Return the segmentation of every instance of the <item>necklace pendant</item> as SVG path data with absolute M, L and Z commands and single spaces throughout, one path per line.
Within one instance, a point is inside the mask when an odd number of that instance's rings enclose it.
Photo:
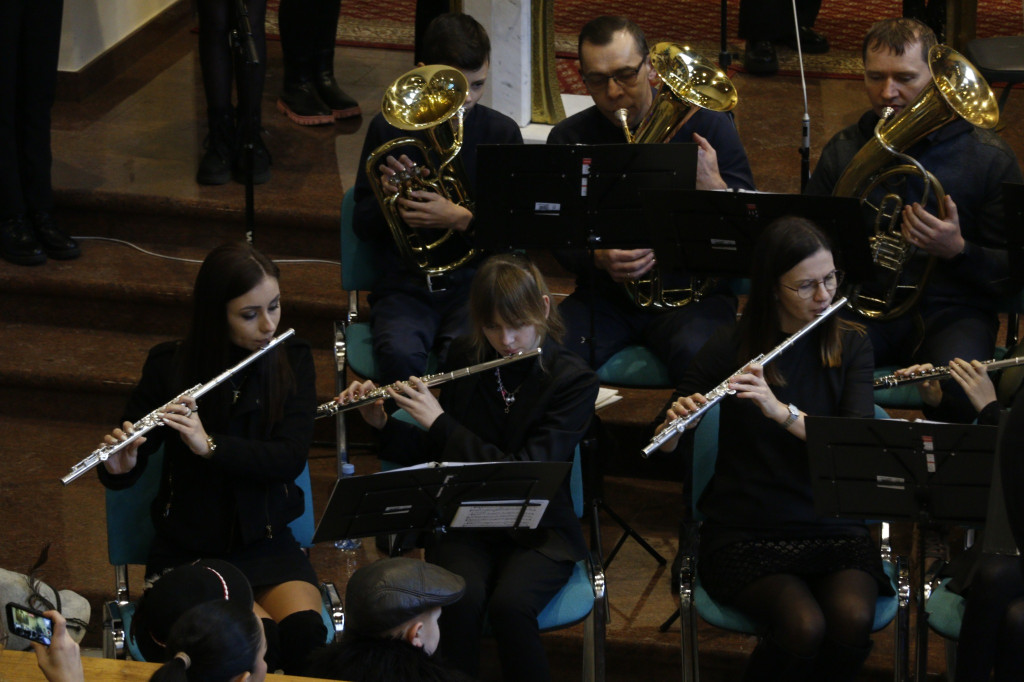
M 236 404 L 239 398 L 240 393 L 240 389 L 234 389 L 233 392 L 233 397 L 232 404 Z

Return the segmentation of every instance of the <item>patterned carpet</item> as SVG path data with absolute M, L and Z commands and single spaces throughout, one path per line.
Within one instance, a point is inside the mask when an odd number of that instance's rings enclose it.
M 861 73 L 860 44 L 865 31 L 874 21 L 898 12 L 901 5 L 894 0 L 824 0 L 815 28 L 829 37 L 832 48 L 826 55 L 805 55 L 805 67 L 809 75 L 847 77 Z M 686 43 L 709 58 L 717 60 L 720 49 L 720 2 L 716 0 L 660 0 L 634 4 L 629 15 L 646 31 L 650 44 L 663 40 Z M 337 34 L 338 44 L 393 49 L 412 49 L 415 0 L 392 0 L 382 3 L 371 0 L 343 0 Z M 559 57 L 557 67 L 563 91 L 586 94 L 576 70 L 576 37 L 579 29 L 589 18 L 603 14 L 615 14 L 624 12 L 624 4 L 618 0 L 558 0 L 555 4 L 556 49 Z M 978 0 L 978 37 L 1020 34 L 1024 29 L 1021 0 Z M 728 5 L 728 50 L 741 55 L 744 42 L 736 36 L 739 3 L 734 1 Z M 779 47 L 780 73 L 795 73 L 798 69 L 795 50 Z M 277 0 L 268 0 L 267 36 L 277 36 Z

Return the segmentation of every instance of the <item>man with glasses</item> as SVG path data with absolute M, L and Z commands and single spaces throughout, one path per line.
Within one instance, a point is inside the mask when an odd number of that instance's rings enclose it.
M 859 319 L 867 326 L 877 365 L 947 364 L 956 357 L 981 360 L 993 358 L 998 325 L 997 300 L 1020 291 L 1020 273 L 1011 269 L 1003 207 L 1002 183 L 1022 183 L 1021 171 L 1012 149 L 997 135 L 958 119 L 933 132 L 905 151 L 936 177 L 947 194 L 943 201 L 945 217 L 941 217 L 934 197 L 921 207 L 922 185 L 916 175 L 885 186 L 884 191 L 892 191 L 904 199 L 901 230 L 914 251 L 903 268 L 901 284 L 920 284 L 925 264 L 933 257 L 934 264 L 918 303 L 910 311 L 890 321 Z M 899 111 L 911 105 L 932 81 L 927 55 L 937 39 L 931 29 L 915 19 L 895 18 L 880 21 L 872 26 L 863 41 L 864 81 L 871 108 L 857 122 L 835 135 L 824 148 L 805 192 L 829 196 L 857 152 L 874 136 L 874 129 L 886 106 Z M 924 408 L 928 419 L 955 422 L 972 422 L 977 413 L 955 381 L 946 383 L 941 404 Z M 882 189 L 868 198 L 876 204 Z
M 736 299 L 729 291 L 714 291 L 697 302 L 673 309 L 639 308 L 630 300 L 622 283 L 644 277 L 655 265 L 655 254 L 648 248 L 631 250 L 605 249 L 595 251 L 592 264 L 584 250 L 556 253 L 559 262 L 577 276 L 577 290 L 558 307 L 567 325 L 566 345 L 597 368 L 627 345 L 646 344 L 668 367 L 673 381 L 678 382 L 691 358 L 718 326 L 735 319 Z M 584 26 L 577 41 L 581 75 L 595 105 L 557 124 L 548 136 L 548 144 L 607 144 L 627 141 L 616 111 L 626 109 L 629 127 L 634 130 L 652 108 L 658 76 L 652 66 L 644 32 L 627 18 L 602 15 Z M 698 144 L 697 189 L 754 189 L 750 166 L 731 115 L 699 109 L 670 142 L 692 142 Z M 591 337 L 591 314 L 595 324 L 592 348 L 584 340 Z M 665 286 L 676 288 L 672 280 Z

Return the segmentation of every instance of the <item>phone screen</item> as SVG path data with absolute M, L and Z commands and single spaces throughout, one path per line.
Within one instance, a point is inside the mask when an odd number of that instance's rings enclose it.
M 53 629 L 52 620 L 33 610 L 13 603 L 7 603 L 7 617 L 11 634 L 47 645 L 51 643 Z

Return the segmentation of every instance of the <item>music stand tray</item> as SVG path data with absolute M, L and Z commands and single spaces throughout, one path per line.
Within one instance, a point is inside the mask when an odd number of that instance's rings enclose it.
M 571 467 L 571 462 L 517 462 L 431 463 L 367 475 L 338 479 L 313 537 L 314 543 L 416 530 L 442 531 L 448 528 L 536 528 L 548 506 Z

